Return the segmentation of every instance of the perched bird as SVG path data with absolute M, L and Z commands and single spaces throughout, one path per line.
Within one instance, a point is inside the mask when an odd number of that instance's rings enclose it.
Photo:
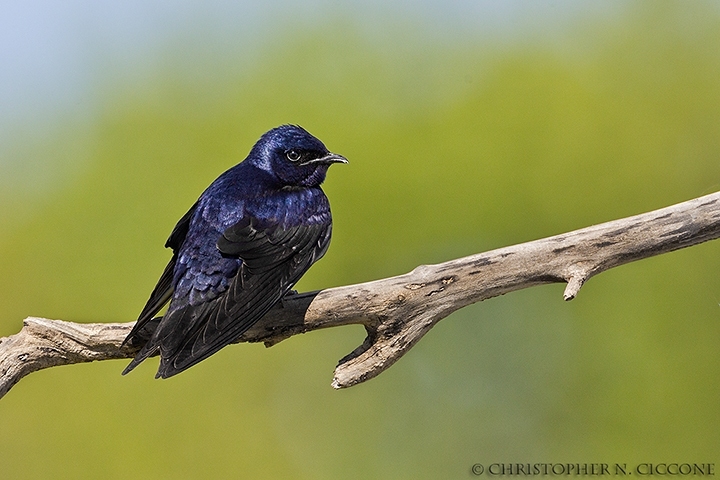
M 143 327 L 169 302 L 169 307 L 151 337 L 123 372 L 127 373 L 148 357 L 159 352 L 161 359 L 156 377 L 168 378 L 196 364 L 234 341 L 254 324 L 284 296 L 314 262 L 324 255 L 330 242 L 332 222 L 328 199 L 320 187 L 331 163 L 348 163 L 343 156 L 329 152 L 323 143 L 298 125 L 282 125 L 262 135 L 245 160 L 225 172 L 212 183 L 176 225 L 165 245 L 173 250 L 173 254 L 137 321 L 124 343 L 132 342 Z

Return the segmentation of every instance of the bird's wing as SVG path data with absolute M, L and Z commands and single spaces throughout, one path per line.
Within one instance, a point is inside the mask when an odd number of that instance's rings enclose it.
M 177 252 L 184 241 L 189 229 L 190 221 L 197 207 L 197 201 L 178 222 L 171 233 L 164 247 L 173 249 L 173 256 L 166 266 L 150 296 L 139 316 L 137 321 L 133 328 L 123 342 L 123 344 L 128 343 L 165 305 L 171 299 L 173 292 L 173 275 L 175 266 L 177 259 Z
M 177 223 L 166 242 L 165 247 L 168 248 L 172 248 L 174 252 L 177 252 L 184 241 L 189 230 L 190 222 L 198 206 L 199 201 L 196 201 L 195 203 Z
M 216 299 L 196 306 L 189 305 L 172 313 L 174 328 L 168 329 L 166 338 L 157 338 L 162 352 L 162 359 L 158 375 L 166 378 L 186 369 L 211 355 L 235 340 L 263 316 L 300 278 L 307 269 L 326 252 L 332 231 L 330 222 L 283 227 L 275 226 L 264 226 L 254 218 L 247 217 L 225 230 L 216 245 L 223 255 L 240 257 L 242 265 L 226 291 Z M 183 336 L 178 343 L 178 334 Z

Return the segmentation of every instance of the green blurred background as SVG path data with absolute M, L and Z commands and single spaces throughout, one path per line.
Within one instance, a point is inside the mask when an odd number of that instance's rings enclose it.
M 300 123 L 351 162 L 330 171 L 325 187 L 334 211 L 334 238 L 329 252 L 299 283 L 298 290 L 320 289 L 405 273 L 419 264 L 439 262 L 651 210 L 720 190 L 720 9 L 716 2 L 550 2 L 366 3 L 342 6 L 321 1 L 268 5 L 186 2 L 126 3 L 70 2 L 65 6 L 3 4 L 0 16 L 27 22 L 0 37 L 10 68 L 37 61 L 28 81 L 8 70 L 2 75 L 0 163 L 0 337 L 16 333 L 29 315 L 83 322 L 131 322 L 137 315 L 170 255 L 162 246 L 175 222 L 218 174 L 241 160 L 261 133 L 281 123 Z M 337 328 L 295 337 L 270 349 L 255 344 L 231 346 L 170 381 L 154 381 L 155 359 L 122 378 L 123 360 L 53 368 L 27 376 L 0 403 L 0 478 L 42 478 L 471 478 L 470 465 L 479 462 L 720 462 L 720 277 L 720 243 L 713 242 L 611 270 L 590 281 L 572 303 L 562 302 L 562 284 L 533 288 L 471 306 L 445 319 L 391 369 L 366 384 L 336 392 L 329 385 L 336 362 L 365 338 L 360 327 Z

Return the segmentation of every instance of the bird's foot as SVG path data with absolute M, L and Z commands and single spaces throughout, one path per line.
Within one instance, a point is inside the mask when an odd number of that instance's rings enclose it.
M 298 295 L 299 291 L 292 289 L 294 290 L 289 290 L 280 300 L 280 306 L 281 308 L 285 308 L 285 301 L 288 297 L 292 297 L 293 296 Z

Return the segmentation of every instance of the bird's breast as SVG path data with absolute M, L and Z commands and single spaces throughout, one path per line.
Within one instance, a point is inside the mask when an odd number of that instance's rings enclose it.
M 248 204 L 247 211 L 251 216 L 269 224 L 276 224 L 282 227 L 294 226 L 304 224 L 330 223 L 331 219 L 329 201 L 320 188 L 296 188 L 292 189 L 280 190 Z

